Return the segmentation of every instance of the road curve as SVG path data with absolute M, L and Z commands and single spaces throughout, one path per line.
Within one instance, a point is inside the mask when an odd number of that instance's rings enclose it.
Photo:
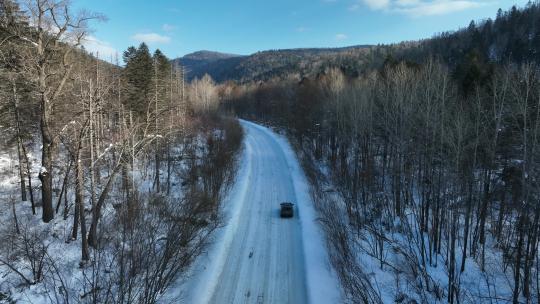
M 302 233 L 298 216 L 298 208 L 295 208 L 295 218 L 282 220 L 279 216 L 279 203 L 285 201 L 297 202 L 292 178 L 285 154 L 281 147 L 272 136 L 250 123 L 242 122 L 245 133 L 246 156 L 249 160 L 243 159 L 250 167 L 251 177 L 247 182 L 246 191 L 238 225 L 227 253 L 223 267 L 209 303 L 291 303 L 298 304 L 307 303 L 307 296 L 304 263 L 304 251 L 302 245 Z

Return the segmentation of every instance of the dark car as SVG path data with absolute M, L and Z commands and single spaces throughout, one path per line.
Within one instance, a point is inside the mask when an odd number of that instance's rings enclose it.
M 294 216 L 293 208 L 293 204 L 289 202 L 284 202 L 279 205 L 281 206 L 280 213 L 280 217 L 285 218 L 290 218 Z

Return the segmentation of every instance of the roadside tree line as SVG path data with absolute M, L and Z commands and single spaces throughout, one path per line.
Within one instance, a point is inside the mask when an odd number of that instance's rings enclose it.
M 350 267 L 351 260 L 358 261 L 361 252 L 379 261 L 381 269 L 392 269 L 405 275 L 407 284 L 419 300 L 458 303 L 475 296 L 475 292 L 462 287 L 460 278 L 470 263 L 475 263 L 486 278 L 491 278 L 496 270 L 486 263 L 486 253 L 500 252 L 501 271 L 509 277 L 511 293 L 505 300 L 517 303 L 521 301 L 534 302 L 538 300 L 538 235 L 540 227 L 539 185 L 540 79 L 537 66 L 532 64 L 502 66 L 495 68 L 490 79 L 471 79 L 472 89 L 464 92 L 447 67 L 435 60 L 427 60 L 421 64 L 389 59 L 381 69 L 367 71 L 358 77 L 348 77 L 338 68 L 330 68 L 313 78 L 294 79 L 239 87 L 231 84 L 228 106 L 241 115 L 286 128 L 304 161 L 308 174 L 320 194 L 315 197 L 321 211 L 322 223 L 328 230 L 330 247 L 335 255 L 333 261 L 351 301 L 361 303 L 375 301 L 369 281 L 360 267 Z M 437 283 L 431 276 L 430 269 L 442 266 L 447 274 L 447 284 Z M 325 192 L 324 179 L 337 190 L 341 200 Z M 336 221 L 334 208 L 343 204 L 345 219 Z M 329 168 L 327 175 L 320 173 L 318 163 Z M 477 296 L 495 299 L 497 295 L 490 293 Z M 399 264 L 387 257 L 397 255 Z

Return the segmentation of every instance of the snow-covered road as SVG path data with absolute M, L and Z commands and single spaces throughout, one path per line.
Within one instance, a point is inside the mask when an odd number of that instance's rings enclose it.
M 293 151 L 285 138 L 260 125 L 240 120 L 245 132 L 244 147 L 236 180 L 227 198 L 223 203 L 225 216 L 225 226 L 216 232 L 213 244 L 205 255 L 200 256 L 192 268 L 190 278 L 184 287 L 176 290 L 183 298 L 183 302 L 204 304 L 211 303 L 227 304 L 232 303 L 329 304 L 341 302 L 340 288 L 336 277 L 329 266 L 328 257 L 324 244 L 324 238 L 317 224 L 317 218 L 309 193 L 309 186 Z M 282 201 L 292 201 L 295 205 L 295 216 L 291 219 L 280 219 L 279 208 Z
M 244 123 L 247 154 L 251 174 L 245 186 L 247 190 L 244 196 L 243 207 L 239 215 L 240 219 L 222 270 L 210 302 L 219 303 L 307 303 L 306 283 L 304 265 L 304 255 L 298 209 L 295 207 L 296 215 L 293 219 L 280 219 L 279 214 L 279 203 L 285 201 L 291 201 L 296 204 L 296 195 L 288 163 L 283 151 L 278 143 L 267 133 L 253 125 Z

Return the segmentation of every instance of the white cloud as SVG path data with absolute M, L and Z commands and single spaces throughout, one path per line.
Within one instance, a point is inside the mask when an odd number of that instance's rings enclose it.
M 296 27 L 296 32 L 303 33 L 301 32 L 306 32 L 308 29 L 305 27 L 298 27 L 297 29 Z
M 107 61 L 114 60 L 117 54 L 119 54 L 118 50 L 115 49 L 110 43 L 100 40 L 94 36 L 89 35 L 85 39 L 82 44 L 87 51 L 102 59 Z
M 177 29 L 177 27 L 173 25 L 168 24 L 164 24 L 163 23 L 162 28 L 165 32 L 171 32 Z
M 349 37 L 345 34 L 341 33 L 337 34 L 336 33 L 335 38 L 336 40 L 341 41 L 345 40 Z
M 416 5 L 412 5 L 407 7 L 397 8 L 396 11 L 402 13 L 415 17 L 425 16 L 442 15 L 465 10 L 480 7 L 486 4 L 482 2 L 468 1 L 442 1 L 424 2 Z
M 387 8 L 389 6 L 390 2 L 390 0 L 363 0 L 364 3 L 370 8 L 374 10 L 378 10 Z
M 140 42 L 144 42 L 149 44 L 153 44 L 168 43 L 171 41 L 171 37 L 161 35 L 156 33 L 138 33 L 130 37 L 134 40 Z
M 350 6 L 348 10 L 357 10 L 360 6 L 361 3 L 372 10 L 403 14 L 413 17 L 427 16 L 442 15 L 456 12 L 479 7 L 486 5 L 488 0 L 358 0 L 358 2 Z

